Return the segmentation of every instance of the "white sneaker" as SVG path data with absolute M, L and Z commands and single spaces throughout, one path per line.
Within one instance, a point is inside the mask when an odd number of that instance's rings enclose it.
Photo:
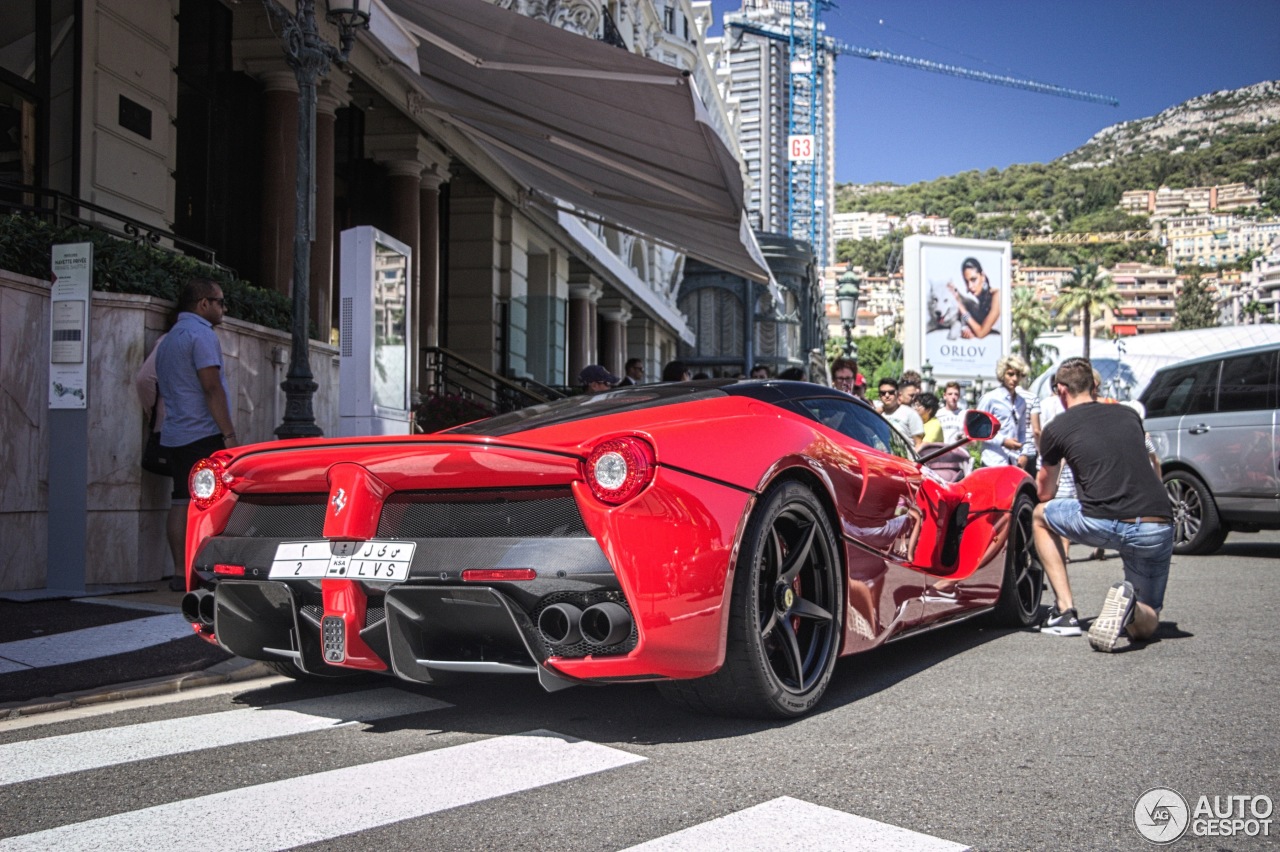
M 1095 650 L 1112 653 L 1119 638 L 1132 620 L 1136 601 L 1135 590 L 1130 582 L 1124 581 L 1115 584 L 1109 589 L 1100 614 L 1093 622 L 1088 632 L 1089 643 Z

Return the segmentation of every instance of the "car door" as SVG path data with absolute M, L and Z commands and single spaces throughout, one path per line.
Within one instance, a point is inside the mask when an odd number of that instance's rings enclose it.
M 921 482 L 920 466 L 902 436 L 880 415 L 851 400 L 826 397 L 795 400 L 791 404 L 827 428 L 851 441 L 841 440 L 860 470 L 858 494 L 838 494 L 842 539 L 857 543 L 846 547 L 850 584 L 850 628 L 845 646 L 871 641 L 889 630 L 900 630 L 917 622 L 920 616 L 919 598 L 925 585 L 920 574 L 908 568 L 919 531 L 920 514 L 916 508 L 916 494 Z M 866 636 L 857 627 L 865 623 Z
M 1227 520 L 1273 519 L 1280 510 L 1280 475 L 1277 470 L 1277 409 L 1278 403 L 1277 350 L 1263 350 L 1222 358 L 1215 405 L 1212 410 L 1189 413 L 1181 418 L 1179 455 L 1201 472 L 1221 515 Z
M 1218 379 L 1221 365 L 1219 361 L 1207 361 L 1172 367 L 1162 370 L 1141 398 L 1147 412 L 1145 425 L 1162 463 L 1183 460 L 1182 445 L 1184 417 L 1207 417 L 1215 410 Z

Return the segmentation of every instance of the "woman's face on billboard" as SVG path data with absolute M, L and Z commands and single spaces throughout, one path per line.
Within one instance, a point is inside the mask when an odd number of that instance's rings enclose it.
M 973 268 L 965 268 L 963 271 L 963 277 L 970 292 L 975 295 L 981 293 L 985 278 L 984 274 Z

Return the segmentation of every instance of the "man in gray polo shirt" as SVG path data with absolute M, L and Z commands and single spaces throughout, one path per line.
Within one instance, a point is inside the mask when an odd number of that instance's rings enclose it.
M 188 480 L 191 470 L 198 461 L 221 449 L 235 446 L 237 437 L 232 419 L 219 339 L 214 331 L 225 315 L 225 300 L 221 286 L 210 278 L 194 278 L 185 285 L 179 297 L 177 322 L 158 347 L 156 361 L 158 389 L 167 410 L 161 433 L 161 445 L 168 449 L 173 482 L 172 501 L 167 520 L 167 534 L 175 567 L 175 578 L 185 578 L 185 542 L 189 497 Z

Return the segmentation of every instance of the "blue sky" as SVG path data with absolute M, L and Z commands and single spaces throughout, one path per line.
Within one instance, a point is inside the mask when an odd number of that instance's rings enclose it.
M 1045 95 L 842 55 L 836 64 L 836 181 L 841 183 L 883 181 L 909 183 L 974 169 L 1003 168 L 1015 163 L 1047 162 L 1078 147 L 1105 126 L 1154 114 L 1197 95 L 1280 78 L 1280 0 L 845 0 L 838 0 L 838 7 L 822 14 L 828 34 L 851 44 L 1112 96 L 1121 102 L 1115 107 Z M 718 32 L 725 12 L 739 9 L 739 0 L 713 0 Z

